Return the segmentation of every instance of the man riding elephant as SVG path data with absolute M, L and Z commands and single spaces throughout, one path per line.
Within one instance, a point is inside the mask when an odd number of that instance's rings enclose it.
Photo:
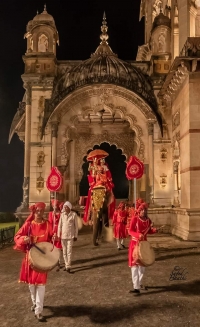
M 104 158 L 108 155 L 105 151 L 101 150 L 95 150 L 89 153 L 87 160 L 89 161 L 93 160 L 92 161 L 89 166 L 89 170 L 90 174 L 88 175 L 88 179 L 90 188 L 89 188 L 87 200 L 84 212 L 84 215 L 83 220 L 85 224 L 89 224 L 92 223 L 91 220 L 91 215 L 92 191 L 97 188 L 100 187 L 104 187 L 107 194 L 108 195 L 109 193 L 109 203 L 107 203 L 108 215 L 108 219 L 112 219 L 113 214 L 115 209 L 115 200 L 114 195 L 112 190 L 114 186 L 113 182 L 112 181 L 112 176 L 107 164 Z M 92 154 L 93 153 L 96 155 L 92 156 Z M 105 203 L 104 206 L 105 208 Z

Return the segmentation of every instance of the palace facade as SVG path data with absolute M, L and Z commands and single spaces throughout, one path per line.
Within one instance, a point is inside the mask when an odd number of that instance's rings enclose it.
M 68 199 L 76 206 L 79 198 L 79 186 L 83 173 L 82 169 L 83 161 L 89 149 L 106 142 L 121 150 L 127 161 L 131 155 L 136 155 L 145 164 L 145 172 L 141 180 L 137 180 L 137 196 L 143 197 L 150 205 L 149 214 L 156 225 L 167 225 L 169 231 L 183 239 L 200 240 L 200 93 L 200 1 L 190 0 L 141 0 L 140 19 L 145 15 L 145 45 L 139 46 L 136 61 L 124 61 L 114 53 L 108 43 L 108 28 L 105 13 L 101 27 L 100 44 L 88 60 L 83 61 L 65 60 L 56 60 L 56 46 L 60 41 L 54 18 L 45 10 L 28 22 L 26 30 L 27 50 L 23 58 L 25 68 L 22 77 L 25 94 L 12 122 L 9 138 L 9 142 L 15 132 L 24 143 L 24 168 L 23 201 L 18 213 L 25 213 L 31 203 L 42 201 L 50 206 L 50 194 L 46 187 L 46 181 L 52 166 L 58 166 L 63 175 L 64 185 L 58 195 L 60 200 Z M 129 200 L 133 202 L 133 184 L 129 183 Z

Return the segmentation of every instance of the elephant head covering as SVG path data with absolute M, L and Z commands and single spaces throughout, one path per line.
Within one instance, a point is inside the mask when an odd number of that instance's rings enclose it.
M 68 201 L 67 200 L 64 204 L 64 208 L 66 205 L 71 211 L 72 207 L 72 204 Z

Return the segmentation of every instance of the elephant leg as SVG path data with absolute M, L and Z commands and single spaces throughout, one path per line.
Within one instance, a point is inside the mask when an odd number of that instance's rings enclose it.
M 99 230 L 100 226 L 100 222 L 99 218 L 97 218 L 96 212 L 93 217 L 93 242 L 94 246 L 97 246 L 98 244 L 97 240 L 98 238 Z

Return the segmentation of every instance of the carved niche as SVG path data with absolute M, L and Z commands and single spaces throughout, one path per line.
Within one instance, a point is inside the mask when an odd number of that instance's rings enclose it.
M 162 188 L 166 188 L 165 187 L 167 184 L 167 175 L 163 173 L 160 177 L 160 185 Z
M 41 175 L 40 173 L 40 175 L 37 179 L 36 182 L 36 188 L 39 193 L 44 189 L 44 179 Z
M 44 157 L 45 159 L 45 155 L 43 151 L 40 151 L 37 155 L 37 164 L 40 168 L 41 167 L 43 166 L 45 162 Z
M 180 111 L 179 110 L 173 115 L 172 124 L 172 130 L 174 131 L 180 124 Z
M 48 39 L 46 35 L 44 34 L 43 34 L 39 36 L 38 41 L 38 52 L 47 52 L 48 50 Z
M 99 145 L 104 142 L 108 143 L 111 145 L 116 145 L 116 147 L 122 150 L 122 154 L 126 156 L 127 159 L 136 152 L 137 148 L 137 145 L 135 141 L 135 133 L 133 132 L 125 134 L 111 134 L 106 131 L 103 132 L 105 133 L 93 135 L 94 134 L 81 134 L 77 135 L 76 139 L 76 143 L 75 150 L 76 151 L 75 156 L 77 171 L 80 171 L 83 163 L 83 159 L 87 154 L 88 149 L 92 149 L 94 145 Z M 144 151 L 144 145 L 141 150 Z
M 160 151 L 160 157 L 162 162 L 164 163 L 167 159 L 167 154 L 168 152 L 166 148 L 162 147 Z

